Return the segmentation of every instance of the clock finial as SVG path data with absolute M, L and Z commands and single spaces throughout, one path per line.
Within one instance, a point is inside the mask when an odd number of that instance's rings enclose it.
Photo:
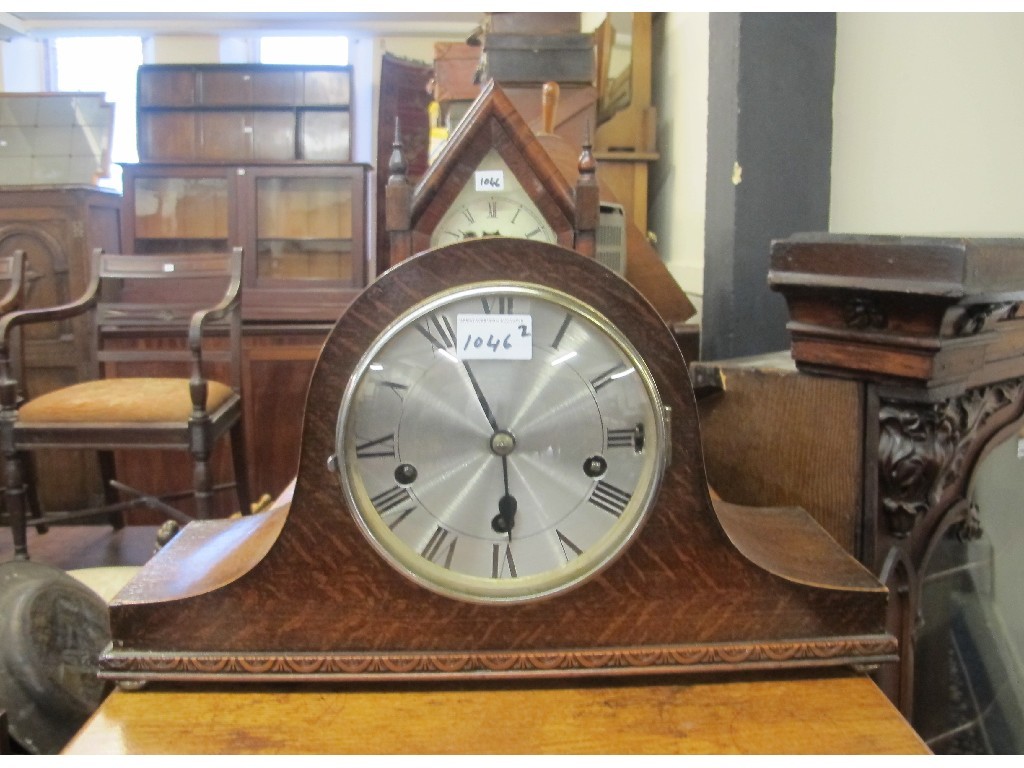
M 388 167 L 390 175 L 389 182 L 396 177 L 406 178 L 408 167 L 408 163 L 404 154 L 400 128 L 400 119 L 396 115 L 395 124 L 394 137 L 392 143 L 392 152 L 389 159 Z
M 596 160 L 593 154 L 591 136 L 591 128 L 589 118 L 585 126 L 582 148 L 578 164 L 578 169 L 580 176 L 588 176 L 592 177 L 596 175 Z
M 388 164 L 389 175 L 385 192 L 385 224 L 390 237 L 390 254 L 389 265 L 393 265 L 411 256 L 411 242 L 408 231 L 411 219 L 411 211 L 412 189 L 407 175 L 408 165 L 403 149 L 399 117 L 395 117 L 395 132 L 392 144 L 392 151 Z

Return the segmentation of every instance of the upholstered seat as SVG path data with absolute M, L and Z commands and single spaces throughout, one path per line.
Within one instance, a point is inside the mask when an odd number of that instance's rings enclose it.
M 23 423 L 79 423 L 186 422 L 193 411 L 188 378 L 122 378 L 91 381 L 72 385 L 40 396 L 23 405 L 19 412 L 19 420 Z M 205 410 L 213 412 L 225 405 L 235 392 L 222 382 L 209 381 Z
M 6 518 L 12 529 L 16 558 L 27 558 L 26 523 L 36 526 L 43 532 L 48 524 L 101 516 L 120 526 L 125 510 L 138 503 L 180 523 L 214 514 L 214 492 L 234 486 L 238 504 L 223 511 L 250 513 L 241 400 L 241 248 L 228 253 L 134 255 L 94 253 L 91 281 L 82 297 L 70 304 L 11 312 L 0 318 L 0 448 L 4 454 Z M 91 311 L 95 317 L 89 346 L 81 345 L 93 374 L 89 379 L 24 399 L 12 352 L 18 329 L 30 324 L 65 320 Z M 104 500 L 101 506 L 59 511 L 38 511 L 32 467 L 26 456 L 36 449 L 92 449 L 98 453 Z M 186 452 L 192 460 L 191 489 L 135 488 L 115 479 L 115 451 L 137 453 L 149 450 Z M 213 447 L 222 437 L 229 437 L 235 482 L 213 485 Z M 186 500 L 186 508 L 172 507 L 168 502 Z M 143 481 L 155 484 L 159 478 L 146 476 Z

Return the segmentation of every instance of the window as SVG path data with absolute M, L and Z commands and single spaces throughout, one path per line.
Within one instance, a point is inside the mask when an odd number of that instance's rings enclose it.
M 136 73 L 143 60 L 142 41 L 140 37 L 121 36 L 117 37 L 63 37 L 53 39 L 54 65 L 56 89 L 60 91 L 106 92 L 107 101 L 114 103 L 114 129 L 112 138 L 110 178 L 101 180 L 102 185 L 121 190 L 121 170 L 117 163 L 137 162 L 136 125 Z
M 320 37 L 314 36 L 294 36 L 290 37 L 264 36 L 259 39 L 259 63 L 270 64 L 339 65 L 348 65 L 348 39 L 343 36 Z

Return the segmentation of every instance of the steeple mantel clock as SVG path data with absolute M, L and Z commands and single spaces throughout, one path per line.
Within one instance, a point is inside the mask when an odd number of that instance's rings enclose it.
M 497 236 L 522 238 L 558 244 L 587 256 L 595 255 L 600 205 L 595 162 L 589 144 L 581 149 L 575 183 L 571 185 L 499 85 L 491 81 L 482 91 L 414 189 L 408 178 L 401 146 L 396 140 L 391 157 L 386 195 L 386 221 L 391 243 L 390 265 L 394 265 L 422 250 L 476 237 Z M 557 93 L 546 87 L 543 106 L 546 116 L 556 108 Z

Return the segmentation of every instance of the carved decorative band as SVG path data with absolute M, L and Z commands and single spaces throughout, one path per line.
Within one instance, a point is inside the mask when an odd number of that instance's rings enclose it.
M 965 475 L 971 468 L 967 462 L 978 442 L 992 433 L 992 426 L 1009 423 L 1019 410 L 1016 406 L 1024 393 L 1024 378 L 969 390 L 961 395 L 941 402 L 926 404 L 883 400 L 879 412 L 880 437 L 878 458 L 881 505 L 890 534 L 908 536 L 917 520 L 936 504 L 945 489 L 966 479 Z
M 846 301 L 842 308 L 842 316 L 847 327 L 859 330 L 869 329 L 874 330 L 884 330 L 888 325 L 888 316 L 885 310 L 875 298 L 863 296 L 856 296 Z
M 437 677 L 470 675 L 549 676 L 556 674 L 629 673 L 731 670 L 739 668 L 761 669 L 782 666 L 827 666 L 895 661 L 898 641 L 892 636 L 880 635 L 826 640 L 778 641 L 774 642 L 605 649 L 541 652 L 348 654 L 332 653 L 194 653 L 113 651 L 109 649 L 100 659 L 100 677 L 111 679 L 293 678 L 297 679 L 398 678 Z

